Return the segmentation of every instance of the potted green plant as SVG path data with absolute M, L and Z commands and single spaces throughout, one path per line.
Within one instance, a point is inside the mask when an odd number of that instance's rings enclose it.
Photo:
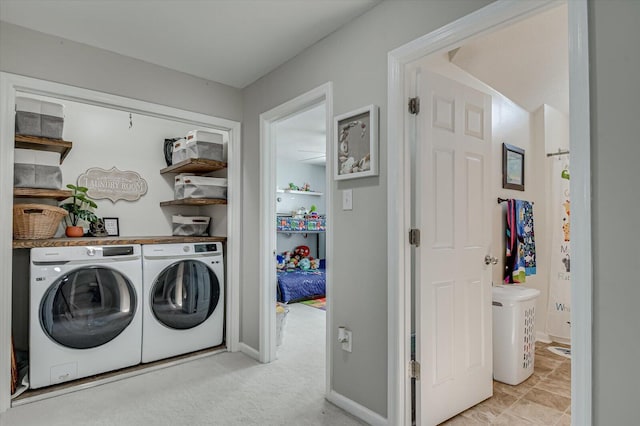
M 68 215 L 65 219 L 67 226 L 65 233 L 68 237 L 80 237 L 84 235 L 84 228 L 78 224 L 81 220 L 89 223 L 95 223 L 98 219 L 92 209 L 97 208 L 97 204 L 87 196 L 88 188 L 69 184 L 65 186 L 72 190 L 72 196 L 59 206 L 68 212 Z

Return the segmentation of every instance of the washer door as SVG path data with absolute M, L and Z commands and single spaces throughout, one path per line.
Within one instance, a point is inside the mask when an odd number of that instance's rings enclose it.
M 134 287 L 129 279 L 117 270 L 98 266 L 89 266 L 74 270 L 58 278 L 47 290 L 40 305 L 40 320 L 42 328 L 51 339 L 66 347 L 77 349 L 93 348 L 104 344 L 116 338 L 132 321 L 136 312 L 137 301 Z
M 205 263 L 194 260 L 184 260 L 175 263 L 166 268 L 161 272 L 152 285 L 150 297 L 151 309 L 156 319 L 162 324 L 172 329 L 184 330 L 196 327 L 206 321 L 214 311 L 218 303 L 220 295 L 220 284 L 215 274 Z

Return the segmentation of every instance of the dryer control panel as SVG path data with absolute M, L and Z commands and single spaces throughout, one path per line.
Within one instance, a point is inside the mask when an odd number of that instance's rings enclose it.
M 194 249 L 195 253 L 218 252 L 218 244 L 212 243 L 210 244 L 198 244 L 194 245 Z

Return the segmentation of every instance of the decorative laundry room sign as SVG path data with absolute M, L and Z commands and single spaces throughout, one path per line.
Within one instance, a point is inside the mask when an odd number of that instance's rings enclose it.
M 148 187 L 147 183 L 137 172 L 131 171 L 122 171 L 113 166 L 109 171 L 101 168 L 89 168 L 86 172 L 78 177 L 78 185 L 83 186 L 88 188 L 87 195 L 94 199 L 109 199 L 114 203 L 119 200 L 135 201 L 147 192 Z

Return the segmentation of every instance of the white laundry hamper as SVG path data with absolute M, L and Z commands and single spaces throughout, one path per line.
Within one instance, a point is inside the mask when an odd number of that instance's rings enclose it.
M 535 351 L 535 303 L 541 291 L 534 289 L 515 284 L 511 285 L 500 285 L 492 287 L 493 303 L 492 311 L 493 317 L 493 375 L 495 380 L 511 385 L 516 385 L 524 381 L 533 374 Z

